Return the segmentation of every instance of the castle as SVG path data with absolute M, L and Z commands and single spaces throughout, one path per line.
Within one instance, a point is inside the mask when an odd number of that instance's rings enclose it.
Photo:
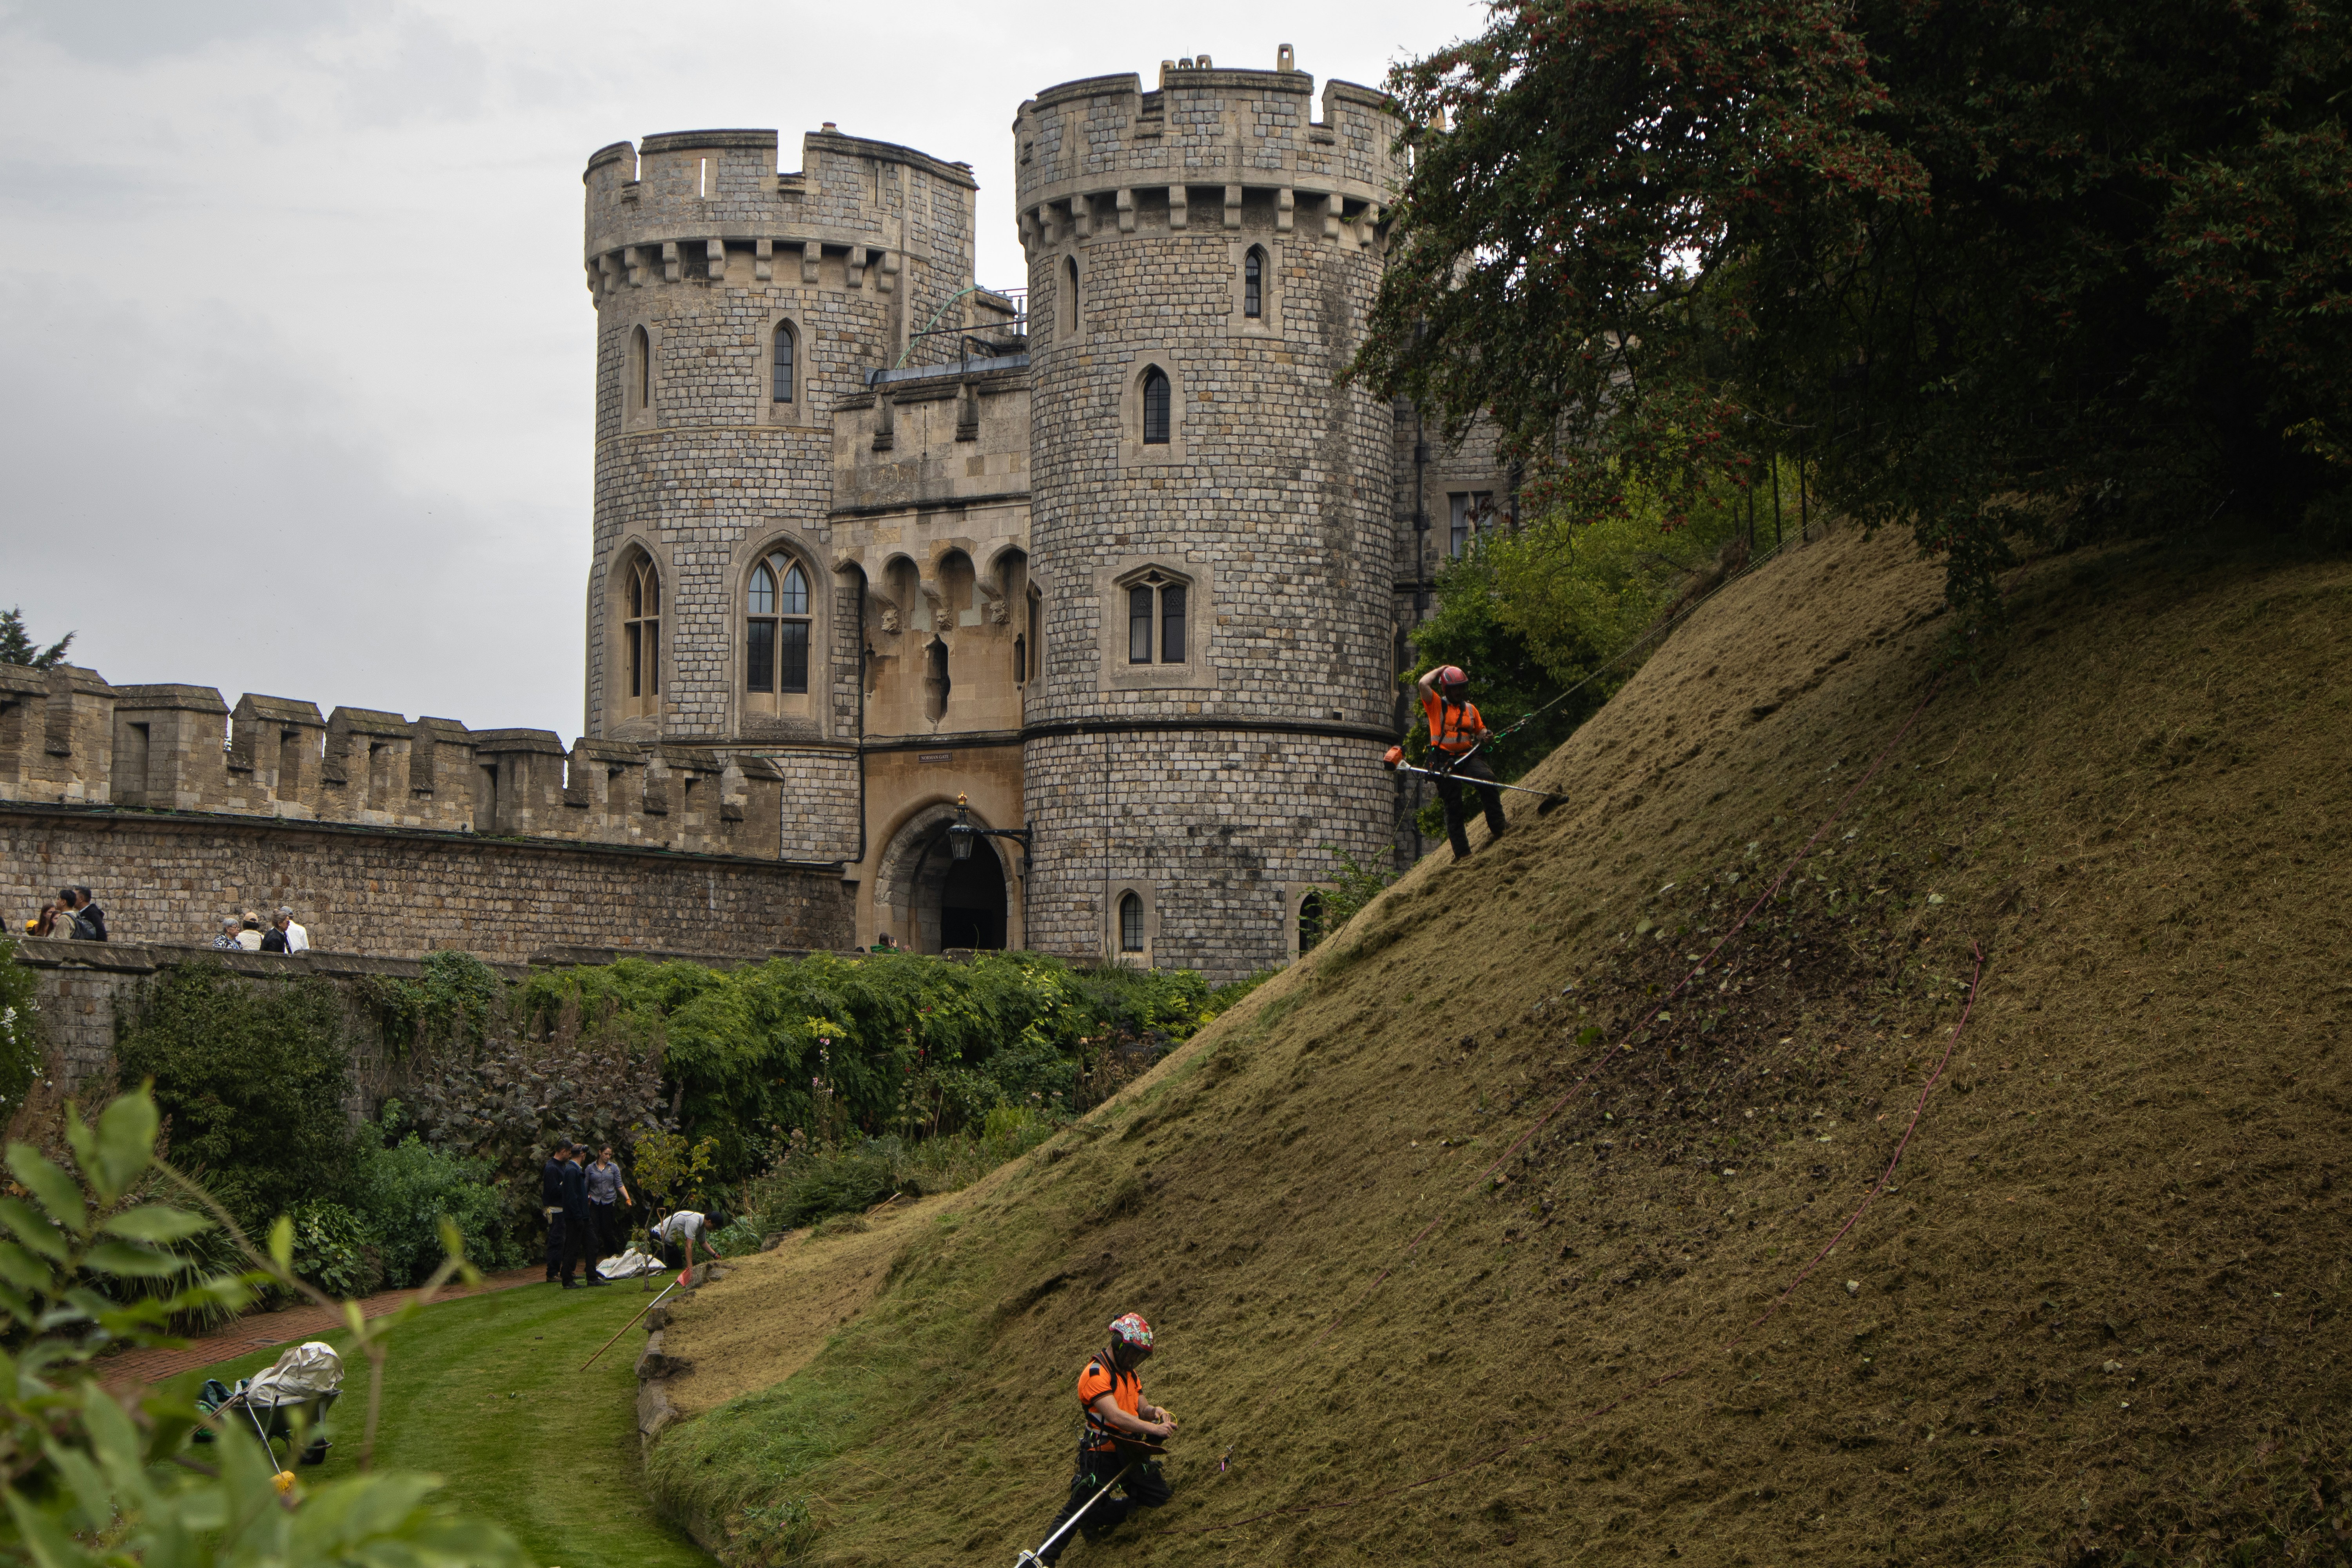
M 589 734 L 765 760 L 786 779 L 782 854 L 843 864 L 859 937 L 924 950 L 1009 945 L 1234 974 L 1286 961 L 1316 937 L 1318 898 L 1342 851 L 1369 865 L 1389 857 L 1400 803 L 1378 759 L 1401 727 L 1396 670 L 1434 558 L 1508 493 L 1493 467 L 1445 453 L 1446 534 L 1424 540 L 1430 453 L 1412 416 L 1339 381 L 1360 339 L 1381 276 L 1384 213 L 1400 184 L 1395 108 L 1381 93 L 1335 80 L 1318 97 L 1285 45 L 1272 70 L 1218 69 L 1207 57 L 1164 62 L 1152 90 L 1131 73 L 1063 83 L 1019 106 L 1014 214 L 1029 267 L 1024 289 L 975 287 L 976 187 L 967 166 L 824 128 L 803 138 L 800 171 L 778 174 L 774 133 L 723 130 L 655 136 L 595 153 L 586 172 L 586 279 L 598 315 L 595 531 L 587 595 Z M 971 826 L 1026 835 L 955 838 L 960 800 Z
M 209 688 L 110 685 L 91 671 L 0 669 L 0 893 L 32 902 L 93 865 L 174 942 L 198 935 L 222 899 L 302 901 L 347 952 L 465 945 L 500 958 L 608 947 L 732 954 L 891 942 L 919 952 L 1010 946 L 1234 976 L 1286 961 L 1313 942 L 1337 858 L 1387 858 L 1409 804 L 1379 760 L 1409 717 L 1396 678 L 1440 558 L 1510 505 L 1511 479 L 1481 451 L 1433 449 L 1412 412 L 1342 383 L 1381 278 L 1386 211 L 1401 184 L 1395 106 L 1378 91 L 1334 80 L 1319 95 L 1283 45 L 1272 70 L 1218 69 L 1207 57 L 1164 62 L 1151 91 L 1132 73 L 1063 83 L 1019 106 L 1014 214 L 1029 267 L 1024 285 L 988 289 L 973 278 L 979 190 L 968 166 L 825 128 L 803 137 L 799 172 L 780 172 L 772 131 L 692 131 L 604 147 L 585 168 L 585 271 L 597 328 L 593 543 L 585 595 L 585 736 L 566 747 L 556 735 L 247 695 L 233 714 Z

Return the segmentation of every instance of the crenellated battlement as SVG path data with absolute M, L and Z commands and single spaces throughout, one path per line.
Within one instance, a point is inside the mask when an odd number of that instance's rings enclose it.
M 87 668 L 0 666 L 0 801 L 105 805 L 186 813 L 290 818 L 773 858 L 780 855 L 783 777 L 772 763 L 753 753 L 581 739 L 567 748 L 553 731 L 518 728 L 474 731 L 454 720 L 341 707 L 325 716 L 310 702 L 247 693 L 232 711 L 215 689 L 183 685 L 112 686 Z
M 1018 220 L 1025 247 L 1104 233 L 1195 227 L 1239 228 L 1244 205 L 1269 205 L 1276 229 L 1366 246 L 1402 182 L 1394 149 L 1399 125 L 1394 101 L 1376 90 L 1336 79 L 1326 86 L 1318 115 L 1312 77 L 1295 68 L 1286 44 L 1273 70 L 1217 69 L 1206 58 L 1163 61 L 1157 89 L 1147 92 L 1135 73 L 1081 79 L 1049 89 L 1022 105 L 1015 121 Z M 1302 210 L 1314 221 L 1297 225 Z
M 904 255 L 968 249 L 975 182 L 969 165 L 946 162 L 905 146 L 842 134 L 830 127 L 803 135 L 801 170 L 778 171 L 779 133 L 772 130 L 709 130 L 666 133 L 611 144 L 592 154 L 583 174 L 586 205 L 584 258 L 589 289 L 596 296 L 653 283 L 720 279 L 732 261 L 746 268 L 745 281 L 818 283 L 829 255 L 846 287 L 857 288 L 869 267 L 877 271 L 878 290 L 891 292 Z

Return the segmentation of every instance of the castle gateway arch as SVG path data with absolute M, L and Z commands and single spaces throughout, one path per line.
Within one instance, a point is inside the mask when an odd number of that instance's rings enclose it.
M 1018 931 L 1017 846 L 979 836 L 967 859 L 955 859 L 948 830 L 958 816 L 952 802 L 936 802 L 914 811 L 890 837 L 878 863 L 875 900 L 878 925 L 907 950 L 927 954 L 959 950 L 1001 951 L 1013 945 Z M 975 826 L 993 826 L 974 816 Z

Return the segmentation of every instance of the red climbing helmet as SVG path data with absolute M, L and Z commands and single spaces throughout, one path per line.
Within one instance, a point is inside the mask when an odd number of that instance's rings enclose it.
M 1456 689 L 1467 687 L 1467 674 L 1459 667 L 1448 665 L 1438 672 L 1437 684 L 1449 689 Z
M 1138 1313 L 1129 1312 L 1114 1320 L 1108 1327 L 1114 1342 L 1122 1342 L 1134 1349 L 1148 1352 L 1153 1348 L 1153 1331 L 1146 1320 Z

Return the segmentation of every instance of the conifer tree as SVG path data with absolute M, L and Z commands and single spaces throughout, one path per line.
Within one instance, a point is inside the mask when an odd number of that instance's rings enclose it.
M 12 607 L 0 613 L 0 664 L 10 664 L 45 669 L 59 664 L 76 634 L 69 632 L 45 649 L 38 648 L 27 631 L 20 607 Z

